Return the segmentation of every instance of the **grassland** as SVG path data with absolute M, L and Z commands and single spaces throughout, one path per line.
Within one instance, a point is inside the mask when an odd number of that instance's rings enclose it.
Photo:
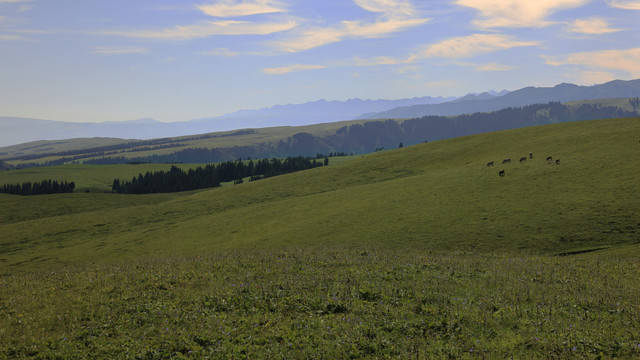
M 140 145 L 138 140 L 130 140 L 107 138 L 84 138 L 64 140 L 40 141 L 4 147 L 0 149 L 0 161 L 22 155 L 36 156 L 31 160 L 8 160 L 7 163 L 18 167 L 29 162 L 43 163 L 60 159 L 63 156 L 42 156 L 47 154 L 71 151 L 87 150 L 88 155 L 92 152 L 86 149 L 108 146 L 122 145 L 123 149 L 109 156 L 124 157 L 128 159 L 156 155 L 164 155 L 189 148 L 227 148 L 237 146 L 249 146 L 259 144 L 276 144 L 280 141 L 301 132 L 310 132 L 317 136 L 333 134 L 336 130 L 347 125 L 362 124 L 369 120 L 354 120 L 303 126 L 287 126 L 253 129 L 249 131 L 229 131 L 167 138 L 161 145 L 171 144 L 173 147 L 148 150 L 139 150 L 135 147 L 153 147 L 153 145 Z M 101 155 L 97 155 L 82 159 L 84 160 L 103 157 Z
M 66 194 L 31 197 L 0 195 L 1 240 L 0 245 L 0 347 L 5 357 L 80 358 L 242 358 L 508 358 L 640 358 L 639 257 L 640 184 L 637 179 L 640 168 L 640 118 L 556 124 L 439 141 L 359 157 L 331 166 L 243 184 L 193 192 L 156 195 Z M 514 162 L 489 168 L 485 163 L 509 157 Z M 516 161 L 530 152 L 535 156 L 521 164 Z M 560 159 L 559 165 L 545 161 L 546 156 Z

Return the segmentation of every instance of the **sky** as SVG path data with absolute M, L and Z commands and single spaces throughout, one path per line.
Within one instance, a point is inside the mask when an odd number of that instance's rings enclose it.
M 236 111 L 319 100 L 394 99 L 428 96 L 457 96 L 490 90 L 515 90 L 528 86 L 551 86 L 564 82 L 588 86 L 616 79 L 628 80 L 640 78 L 640 0 L 315 0 L 0 0 L 0 116 L 24 117 L 75 122 L 119 121 L 150 118 L 166 122 L 213 117 Z

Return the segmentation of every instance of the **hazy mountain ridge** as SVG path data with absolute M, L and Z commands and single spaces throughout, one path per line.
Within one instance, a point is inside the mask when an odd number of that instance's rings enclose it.
M 396 148 L 401 142 L 405 145 L 502 130 L 562 122 L 640 116 L 640 98 L 591 100 L 564 103 L 555 102 L 508 108 L 493 112 L 468 114 L 453 117 L 433 116 L 403 120 L 356 120 L 296 127 L 279 127 L 204 134 L 191 136 L 131 141 L 100 138 L 93 142 L 89 139 L 53 142 L 42 141 L 0 148 L 0 158 L 11 166 L 26 167 L 81 162 L 88 164 L 112 164 L 149 162 L 156 163 L 208 163 L 248 158 L 299 156 L 314 156 L 319 153 L 327 154 L 333 152 L 363 154 L 382 148 Z M 85 141 L 85 146 L 77 146 L 77 141 Z
M 0 147 L 40 140 L 58 140 L 76 138 L 102 137 L 136 139 L 154 139 L 233 130 L 247 128 L 263 128 L 279 126 L 301 126 L 357 119 L 417 118 L 429 115 L 448 116 L 495 111 L 505 108 L 557 101 L 563 102 L 575 100 L 591 99 L 640 97 L 640 79 L 628 81 L 616 80 L 604 84 L 587 87 L 570 84 L 562 84 L 546 88 L 527 87 L 511 92 L 502 91 L 498 92 L 492 91 L 476 94 L 469 94 L 461 98 L 425 97 L 395 100 L 368 100 L 352 99 L 345 101 L 333 101 L 321 100 L 301 104 L 279 105 L 263 109 L 240 111 L 218 117 L 179 122 L 164 123 L 149 119 L 142 119 L 130 121 L 93 123 L 77 123 L 10 117 L 0 117 Z
M 76 138 L 101 137 L 150 139 L 198 134 L 247 128 L 258 128 L 280 126 L 299 126 L 347 120 L 365 112 L 374 112 L 386 110 L 401 106 L 420 104 L 434 104 L 452 100 L 456 98 L 431 97 L 427 96 L 396 100 L 370 100 L 352 99 L 345 101 L 333 101 L 321 100 L 300 104 L 278 105 L 267 108 L 252 110 L 243 110 L 221 116 L 187 121 L 166 123 L 150 119 L 142 119 L 127 121 L 111 121 L 98 123 L 84 122 L 70 122 L 12 117 L 0 117 L 0 147 L 41 140 L 56 140 Z
M 431 115 L 448 116 L 453 116 L 478 112 L 489 112 L 511 107 L 517 107 L 541 103 L 546 103 L 555 101 L 564 102 L 579 100 L 586 100 L 612 98 L 628 98 L 640 96 L 640 79 L 626 81 L 618 80 L 592 86 L 582 86 L 565 83 L 559 84 L 553 87 L 527 87 L 499 96 L 494 96 L 488 93 L 484 93 L 473 97 L 464 97 L 447 103 L 402 107 L 374 114 L 365 114 L 356 118 L 360 119 L 412 118 Z

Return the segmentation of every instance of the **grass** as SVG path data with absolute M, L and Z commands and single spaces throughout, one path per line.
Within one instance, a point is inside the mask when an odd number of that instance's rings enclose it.
M 637 304 L 639 214 L 640 118 L 556 124 L 446 140 L 375 153 L 326 167 L 238 185 L 184 193 L 148 195 L 70 194 L 23 197 L 0 194 L 0 326 L 0 353 L 9 358 L 190 358 L 483 358 L 632 358 L 640 356 L 640 309 Z M 486 168 L 487 161 L 499 162 L 509 156 L 515 163 Z M 535 157 L 520 165 L 517 160 L 531 151 Z M 560 165 L 546 163 L 546 155 L 561 159 Z
M 261 251 L 226 252 L 185 258 L 144 259 L 133 262 L 2 278 L 0 345 L 6 358 L 126 358 L 135 359 L 202 358 L 397 358 L 460 359 L 485 358 L 568 359 L 635 358 L 640 356 L 640 310 L 637 305 L 638 247 L 628 248 L 623 255 L 599 257 L 597 261 L 576 257 L 552 257 L 459 252 L 438 252 L 422 249 L 383 249 L 359 246 Z
M 0 173 L 0 185 L 30 182 L 38 182 L 45 179 L 72 181 L 76 183 L 76 192 L 99 192 L 110 191 L 114 178 L 126 179 L 130 180 L 133 176 L 150 171 L 166 171 L 170 169 L 171 164 L 109 165 L 95 165 L 72 164 L 49 167 L 39 167 L 15 170 L 4 171 Z
M 132 151 L 136 146 L 129 146 L 110 156 L 124 157 L 128 159 L 148 156 L 169 154 L 181 150 L 192 148 L 221 148 L 237 146 L 249 146 L 259 144 L 276 144 L 280 141 L 301 132 L 308 132 L 317 136 L 328 135 L 333 133 L 340 128 L 347 125 L 362 124 L 371 120 L 353 120 L 302 126 L 287 126 L 253 129 L 253 133 L 237 134 L 237 130 L 169 138 L 174 145 L 181 145 L 175 147 L 143 151 Z M 0 160 L 12 158 L 18 156 L 30 155 L 34 156 L 74 150 L 76 151 L 103 146 L 126 144 L 135 140 L 129 140 L 109 138 L 80 138 L 65 140 L 39 141 L 0 148 Z M 48 161 L 57 160 L 61 156 L 50 156 L 48 157 L 40 157 L 30 160 L 8 160 L 7 163 L 18 167 L 26 163 L 44 163 Z M 214 135 L 203 139 L 201 135 Z M 92 158 L 100 158 L 103 156 L 96 156 Z

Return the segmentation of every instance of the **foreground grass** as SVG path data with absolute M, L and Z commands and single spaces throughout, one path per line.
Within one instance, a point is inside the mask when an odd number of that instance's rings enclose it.
M 639 247 L 628 247 L 615 254 L 593 256 L 553 257 L 457 252 L 446 253 L 414 248 L 404 250 L 354 247 L 295 248 L 270 252 L 226 252 L 186 258 L 166 258 L 0 278 L 0 355 L 9 358 L 120 358 L 152 359 L 171 358 L 463 358 L 576 358 L 587 359 L 640 357 L 640 309 L 638 305 Z

